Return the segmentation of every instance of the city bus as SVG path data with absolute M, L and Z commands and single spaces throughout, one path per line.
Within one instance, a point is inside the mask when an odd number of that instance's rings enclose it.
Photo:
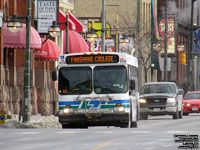
M 58 82 L 58 98 L 59 110 L 58 115 L 59 121 L 62 125 L 62 128 L 88 128 L 88 126 L 111 126 L 128 128 L 126 127 L 137 127 L 139 102 L 138 101 L 139 97 L 138 90 L 138 62 L 136 57 L 124 53 L 110 52 L 91 52 L 89 53 L 81 53 L 63 54 L 59 56 L 56 71 L 53 71 L 52 76 L 53 80 Z

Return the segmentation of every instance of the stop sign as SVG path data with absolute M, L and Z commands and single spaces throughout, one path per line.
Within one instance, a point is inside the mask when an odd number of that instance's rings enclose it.
M 175 18 L 173 17 L 168 17 L 167 20 L 167 37 L 170 37 L 174 36 L 175 30 Z M 162 37 L 164 38 L 165 36 L 165 18 L 164 18 L 160 21 L 159 26 L 159 31 Z

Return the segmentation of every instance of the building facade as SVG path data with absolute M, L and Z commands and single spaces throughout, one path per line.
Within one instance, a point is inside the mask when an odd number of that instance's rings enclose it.
M 6 23 L 7 23 L 11 20 L 13 15 L 16 15 L 21 18 L 22 23 L 25 24 L 26 22 L 27 8 L 28 0 L 0 0 L 0 10 L 3 14 L 2 27 L 0 27 L 0 109 L 4 109 L 7 114 L 14 114 L 18 115 L 21 108 L 21 106 L 24 102 L 24 73 L 25 69 L 26 49 L 25 43 L 20 43 L 20 47 L 16 42 L 17 40 L 12 41 L 12 36 L 8 32 Z M 36 7 L 37 1 L 31 0 L 32 5 L 31 22 L 31 49 L 32 59 L 31 84 L 31 91 L 30 112 L 33 116 L 39 113 L 42 115 L 50 115 L 58 113 L 57 91 L 55 82 L 52 81 L 51 76 L 51 71 L 55 70 L 56 64 L 56 58 L 48 59 L 40 59 L 40 57 L 36 57 L 39 48 L 32 45 L 32 41 L 40 41 L 34 44 L 40 44 L 40 48 L 42 45 L 42 38 L 47 38 L 49 35 L 39 34 L 36 30 L 36 24 L 37 20 L 36 15 Z M 60 9 L 67 12 L 71 12 L 74 7 L 74 0 L 61 0 L 60 3 Z M 23 34 L 17 38 L 20 40 L 26 36 L 26 32 L 22 28 L 18 34 Z M 55 41 L 55 39 L 50 37 L 51 41 Z M 36 40 L 32 35 L 37 35 Z

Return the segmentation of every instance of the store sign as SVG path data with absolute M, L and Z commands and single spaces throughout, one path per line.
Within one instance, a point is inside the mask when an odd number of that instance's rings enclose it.
M 175 18 L 173 17 L 168 17 L 167 20 L 167 37 L 173 37 L 175 34 Z M 165 36 L 165 18 L 163 18 L 160 22 L 159 27 L 159 31 L 162 37 L 164 38 Z
M 58 8 L 57 0 L 37 0 L 37 29 L 39 33 L 48 33 L 48 30 L 51 25 L 52 25 L 53 21 L 56 21 L 57 20 L 57 16 Z
M 194 30 L 194 38 L 195 40 L 194 39 L 195 44 L 194 49 L 194 53 L 200 53 L 200 30 L 196 30 L 195 32 Z

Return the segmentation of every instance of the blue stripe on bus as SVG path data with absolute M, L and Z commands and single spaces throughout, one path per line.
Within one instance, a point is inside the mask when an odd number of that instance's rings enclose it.
M 100 103 L 102 104 L 115 104 L 120 103 L 118 104 L 123 103 L 130 103 L 130 102 L 129 98 L 128 100 L 116 100 L 110 101 L 107 103 L 104 101 Z M 59 105 L 80 105 L 81 103 L 81 101 L 61 101 L 60 100 Z M 97 99 L 96 101 L 92 100 L 91 102 L 90 100 L 90 104 L 99 105 L 99 101 Z

